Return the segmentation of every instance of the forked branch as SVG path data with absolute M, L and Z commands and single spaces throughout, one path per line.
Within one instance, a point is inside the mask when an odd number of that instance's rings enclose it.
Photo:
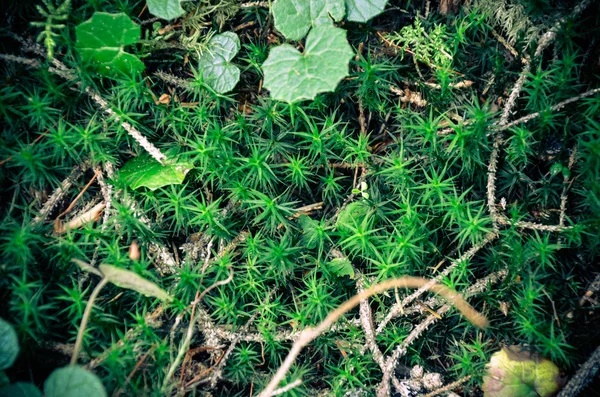
M 426 284 L 430 281 L 424 278 L 412 277 L 400 277 L 402 278 L 393 279 L 382 282 L 360 292 L 342 304 L 336 309 L 329 313 L 327 317 L 315 327 L 308 327 L 303 330 L 293 344 L 286 358 L 265 389 L 259 395 L 259 397 L 268 397 L 272 396 L 275 390 L 295 361 L 302 349 L 330 327 L 342 316 L 358 305 L 360 301 L 393 288 L 419 288 Z M 481 328 L 487 327 L 488 323 L 487 319 L 470 305 L 455 291 L 445 286 L 438 284 L 434 284 L 429 287 L 430 291 L 439 294 L 449 301 L 470 321 L 475 325 Z

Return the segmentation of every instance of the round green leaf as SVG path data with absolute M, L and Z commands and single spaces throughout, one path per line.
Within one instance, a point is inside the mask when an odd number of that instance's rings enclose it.
M 347 9 L 347 18 L 349 21 L 360 22 L 364 23 L 383 12 L 388 1 L 389 0 L 345 0 Z
M 146 187 L 152 190 L 165 186 L 173 184 L 181 184 L 184 180 L 187 173 L 194 168 L 193 164 L 185 162 L 175 162 L 164 164 L 158 162 L 148 155 L 142 155 L 130 160 L 123 166 L 119 172 L 121 178 L 128 183 L 131 188 L 136 189 L 140 187 Z
M 18 382 L 0 389 L 0 397 L 43 397 L 41 392 L 34 384 L 29 383 Z
M 102 12 L 95 12 L 91 18 L 76 27 L 76 34 L 77 38 L 76 47 L 83 60 L 101 74 L 109 76 L 117 75 L 121 73 L 134 74 L 139 73 L 144 70 L 144 65 L 135 55 L 125 52 L 124 46 L 135 43 L 140 37 L 140 26 L 136 24 L 124 13 L 114 14 Z
M 303 55 L 291 45 L 286 44 L 273 48 L 263 66 L 265 88 L 269 89 L 273 98 L 291 103 L 306 99 L 314 99 L 317 94 L 323 92 L 333 91 L 341 80 L 348 75 L 348 64 L 353 55 L 353 51 L 346 39 L 346 30 L 334 27 L 330 24 L 318 26 L 311 30 L 307 37 Z
M 0 318 L 0 370 L 6 369 L 12 366 L 19 353 L 19 346 L 17 334 L 11 324 Z
M 340 21 L 345 16 L 345 7 L 344 0 L 277 0 L 273 5 L 272 10 L 276 27 L 288 40 L 299 40 L 303 38 L 312 27 L 331 22 L 331 18 L 336 21 Z
M 240 44 L 239 37 L 234 32 L 225 32 L 211 38 L 208 45 L 209 49 L 202 54 L 199 58 L 199 67 L 203 74 L 204 82 L 218 93 L 225 93 L 232 90 L 238 82 L 240 78 L 240 72 L 239 68 L 230 62 L 240 50 Z
M 160 18 L 167 20 L 172 20 L 181 16 L 185 14 L 185 10 L 181 6 L 181 0 L 147 0 L 147 4 L 149 12 L 153 15 Z
M 94 374 L 86 370 L 79 366 L 67 366 L 56 370 L 49 376 L 44 385 L 44 391 L 45 397 L 103 397 L 107 396 L 106 392 L 99 378 Z

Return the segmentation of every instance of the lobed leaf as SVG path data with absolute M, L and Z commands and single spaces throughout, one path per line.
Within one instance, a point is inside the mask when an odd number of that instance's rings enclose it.
M 344 0 L 278 0 L 273 5 L 272 10 L 276 27 L 288 40 L 299 40 L 303 38 L 312 27 L 330 23 L 332 18 L 335 21 L 339 21 L 345 16 L 345 7 Z
M 345 0 L 347 9 L 347 20 L 355 22 L 366 22 L 372 18 L 382 13 L 389 0 Z
M 306 39 L 305 50 L 303 54 L 290 45 L 286 44 L 273 48 L 263 65 L 264 77 L 264 86 L 269 89 L 273 98 L 291 103 L 306 99 L 314 99 L 317 94 L 323 92 L 333 91 L 341 80 L 348 75 L 348 64 L 353 55 L 353 51 L 346 39 L 346 31 L 328 24 L 318 26 L 311 30 Z
M 147 4 L 149 12 L 153 15 L 160 18 L 167 20 L 172 20 L 177 18 L 185 14 L 185 10 L 181 6 L 181 0 L 147 0 Z
M 76 27 L 76 47 L 82 59 L 100 73 L 107 76 L 113 76 L 122 73 L 130 75 L 139 73 L 144 70 L 144 64 L 135 55 L 125 52 L 124 46 L 135 43 L 140 37 L 140 26 L 136 24 L 124 13 L 114 14 L 103 12 L 95 12 L 91 18 Z
M 211 38 L 208 45 L 209 49 L 202 54 L 199 58 L 199 67 L 202 72 L 205 83 L 219 93 L 225 93 L 231 91 L 239 81 L 240 77 L 240 72 L 239 68 L 230 62 L 240 50 L 240 43 L 238 35 L 232 32 L 225 32 Z

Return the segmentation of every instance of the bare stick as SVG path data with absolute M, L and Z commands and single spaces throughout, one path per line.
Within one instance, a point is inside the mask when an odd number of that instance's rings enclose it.
M 597 347 L 590 357 L 570 380 L 558 395 L 557 397 L 575 397 L 591 382 L 600 368 L 600 347 Z
M 418 289 L 410 295 L 403 299 L 400 305 L 394 304 L 387 315 L 379 324 L 376 330 L 376 334 L 380 334 L 390 321 L 404 310 L 402 309 L 407 306 L 426 291 L 429 290 L 432 285 L 438 282 L 445 277 L 462 262 L 469 260 L 474 257 L 477 252 L 499 236 L 495 233 L 491 233 L 479 244 L 474 246 L 454 261 L 445 269 L 434 278 L 429 280 L 427 284 Z
M 121 117 L 117 115 L 103 98 L 95 91 L 90 87 L 83 88 L 83 84 L 79 81 L 76 81 L 77 77 L 73 70 L 68 68 L 60 61 L 55 58 L 50 61 L 55 66 L 47 69 L 52 73 L 72 82 L 94 100 L 99 107 L 109 116 L 114 117 L 115 121 L 120 122 L 121 126 L 127 131 L 129 135 L 137 141 L 149 154 L 159 162 L 162 163 L 166 160 L 166 156 L 142 135 L 143 134 L 126 121 L 122 121 Z M 17 37 L 17 39 L 23 43 L 23 49 L 45 57 L 45 53 L 39 45 Z M 13 59 L 4 58 L 8 60 Z
M 302 379 L 296 379 L 296 380 L 287 385 L 280 388 L 274 391 L 271 395 L 271 396 L 275 396 L 283 394 L 302 384 Z
M 417 396 L 419 397 L 433 397 L 444 392 L 446 392 L 453 389 L 458 386 L 466 382 L 471 379 L 471 375 L 468 375 L 458 380 L 440 388 L 429 393 L 423 395 Z
M 44 204 L 38 216 L 35 217 L 32 222 L 32 226 L 37 226 L 43 222 L 48 216 L 52 210 L 58 203 L 66 192 L 70 189 L 76 179 L 89 167 L 89 161 L 85 161 L 74 167 L 69 175 L 53 193 L 50 197 Z
M 169 368 L 166 376 L 163 382 L 163 386 L 162 387 L 164 391 L 168 385 L 170 380 L 182 359 L 187 352 L 193 335 L 193 326 L 195 322 L 195 317 L 193 312 L 192 317 L 189 324 L 185 338 L 181 345 L 177 355 L 174 361 Z M 209 287 L 204 290 L 198 297 L 198 294 L 193 302 L 192 301 L 194 311 L 195 305 L 200 302 L 207 293 L 213 289 L 226 284 L 233 280 L 233 271 L 230 267 L 230 274 L 228 278 L 224 280 L 215 283 Z
M 388 280 L 373 286 L 357 294 L 342 304 L 336 309 L 329 313 L 325 319 L 315 327 L 309 327 L 304 329 L 293 344 L 288 355 L 265 389 L 258 396 L 263 397 L 271 396 L 273 392 L 295 361 L 296 358 L 304 347 L 315 339 L 322 333 L 328 329 L 343 315 L 359 304 L 361 300 L 366 299 L 371 296 L 393 288 L 418 288 L 427 284 L 429 280 L 415 277 L 404 277 L 400 278 Z M 459 294 L 445 286 L 439 284 L 435 284 L 430 287 L 431 291 L 441 295 L 448 300 L 470 321 L 475 325 L 484 329 L 488 324 L 487 319 L 468 304 Z
M 82 317 L 81 323 L 79 328 L 72 356 L 70 361 L 70 365 L 76 365 L 78 357 L 82 344 L 83 338 L 92 309 L 95 301 L 102 288 L 109 282 L 106 278 L 102 278 L 96 286 L 92 292 L 88 301 Z

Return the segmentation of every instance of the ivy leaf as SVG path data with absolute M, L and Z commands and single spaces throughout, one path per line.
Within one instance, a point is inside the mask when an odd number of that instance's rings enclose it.
M 534 353 L 523 350 L 518 346 L 509 346 L 494 354 L 486 367 L 487 371 L 482 388 L 484 392 L 484 397 L 551 397 L 562 387 L 563 379 L 560 374 L 560 369 L 552 362 Z
M 149 12 L 153 15 L 160 18 L 167 20 L 172 20 L 181 16 L 185 14 L 185 10 L 181 7 L 180 0 L 147 0 L 147 4 Z
M 100 264 L 99 268 L 105 278 L 112 283 L 122 288 L 133 290 L 145 296 L 151 297 L 155 297 L 162 300 L 171 300 L 172 298 L 168 293 L 154 283 L 145 279 L 137 274 L 133 272 L 110 265 L 106 264 Z
M 345 7 L 344 0 L 277 0 L 273 5 L 272 10 L 275 22 L 275 26 L 288 40 L 300 40 L 306 35 L 310 28 L 331 22 L 331 17 L 335 21 L 339 21 L 345 16 Z
M 140 26 L 136 24 L 124 13 L 114 14 L 102 12 L 95 12 L 91 18 L 76 27 L 76 34 L 77 38 L 76 47 L 84 62 L 88 63 L 100 73 L 107 76 L 112 76 L 124 73 L 129 75 L 139 73 L 144 70 L 144 65 L 135 55 L 125 52 L 124 46 L 135 43 L 140 37 Z
M 0 397 L 42 397 L 41 391 L 34 385 L 30 383 L 17 382 L 0 389 Z
M 354 270 L 351 263 L 349 259 L 345 258 L 335 258 L 329 262 L 328 269 L 334 274 L 339 277 L 348 276 L 353 280 L 355 276 Z
M 11 324 L 0 318 L 0 371 L 8 368 L 12 366 L 18 355 L 20 349 L 17 335 Z
M 353 55 L 353 51 L 346 39 L 346 31 L 329 25 L 319 25 L 311 30 L 306 39 L 305 50 L 302 54 L 290 45 L 286 44 L 273 48 L 263 65 L 264 77 L 264 86 L 271 91 L 271 96 L 275 99 L 292 103 L 305 99 L 314 99 L 317 94 L 323 92 L 333 91 L 341 79 L 348 75 L 348 64 Z
M 230 62 L 240 50 L 240 41 L 238 35 L 232 32 L 226 32 L 212 37 L 208 44 L 208 50 L 203 52 L 199 59 L 199 67 L 202 72 L 205 83 L 219 93 L 225 93 L 232 90 L 238 82 L 240 78 L 240 72 L 239 68 Z
M 107 397 L 106 392 L 99 378 L 94 374 L 86 370 L 79 366 L 66 366 L 53 371 L 44 384 L 44 393 L 45 397 Z
M 360 22 L 364 23 L 383 12 L 384 9 L 388 2 L 388 0 L 345 0 L 347 9 L 347 18 L 349 21 Z
M 119 173 L 121 177 L 127 182 L 132 189 L 136 189 L 143 186 L 153 190 L 165 186 L 173 184 L 181 184 L 184 180 L 187 173 L 194 168 L 193 164 L 185 162 L 175 162 L 164 164 L 158 162 L 148 155 L 143 155 L 128 161 L 121 169 Z

